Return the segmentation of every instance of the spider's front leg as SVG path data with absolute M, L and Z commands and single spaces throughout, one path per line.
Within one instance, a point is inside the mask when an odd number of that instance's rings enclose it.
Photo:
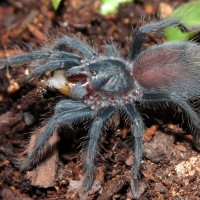
M 41 65 L 33 70 L 28 77 L 28 80 L 31 81 L 36 78 L 44 74 L 45 72 L 50 71 L 51 71 L 51 72 L 59 69 L 66 70 L 70 68 L 75 66 L 79 66 L 80 64 L 80 62 L 79 61 L 74 59 L 74 60 L 70 58 L 66 58 L 62 60 L 53 60 L 53 61 L 51 60 L 48 62 Z
M 186 100 L 178 95 L 174 94 L 160 93 L 144 93 L 143 97 L 143 101 L 150 102 L 172 102 L 179 106 L 186 114 L 190 122 L 192 129 L 194 139 L 193 140 L 195 145 L 198 150 L 200 150 L 200 119 L 196 112 L 193 109 L 187 102 Z
M 97 55 L 97 52 L 91 48 L 88 44 L 85 43 L 87 42 L 84 42 L 76 38 L 72 37 L 64 37 L 60 39 L 52 46 L 52 50 L 62 50 L 64 46 L 66 48 L 71 48 L 80 52 L 86 57 L 91 57 Z
M 66 37 L 64 37 L 55 42 L 51 48 L 52 56 L 51 56 L 49 61 L 43 64 L 38 67 L 30 74 L 29 79 L 30 81 L 38 76 L 40 76 L 48 70 L 50 71 L 54 71 L 58 69 L 68 69 L 74 66 L 79 66 L 81 63 L 82 57 L 78 55 L 66 52 L 63 50 L 63 46 L 65 48 L 70 48 L 76 50 L 81 53 L 87 58 L 90 58 L 97 55 L 97 52 L 84 42 L 76 38 Z
M 93 183 L 94 177 L 94 171 L 95 171 L 94 167 L 94 163 L 98 147 L 98 141 L 102 133 L 103 126 L 105 125 L 104 123 L 112 117 L 115 112 L 115 109 L 112 107 L 107 107 L 102 110 L 101 114 L 98 115 L 95 119 L 89 131 L 89 142 L 88 146 L 87 151 L 85 162 L 85 175 L 83 183 L 83 189 L 84 191 L 88 191 L 91 187 Z
M 129 104 L 128 104 L 124 106 L 126 112 L 131 121 L 131 131 L 134 137 L 134 141 L 135 147 L 134 146 L 135 156 L 135 162 L 132 168 L 132 175 L 131 186 L 132 192 L 134 197 L 137 198 L 139 197 L 139 179 L 138 181 L 140 165 L 142 160 L 142 142 L 144 127 L 142 118 L 138 112 L 137 112 L 135 107 L 133 105 Z
M 80 102 L 74 102 L 73 107 L 72 105 L 72 101 L 70 100 L 64 100 L 62 101 L 61 101 L 56 105 L 55 112 L 53 116 L 46 125 L 44 133 L 37 139 L 35 145 L 32 150 L 20 165 L 20 169 L 23 170 L 27 170 L 31 167 L 35 165 L 49 148 L 49 141 L 52 136 L 56 133 L 58 127 L 60 126 L 64 126 L 69 125 L 75 121 L 80 120 L 80 121 L 86 118 L 90 118 L 94 113 L 94 111 L 92 110 L 84 104 Z
M 36 62 L 39 66 L 41 61 L 41 63 L 49 63 L 57 61 L 79 62 L 82 58 L 80 56 L 70 53 L 62 51 L 63 52 L 59 51 L 48 50 L 44 51 L 40 50 L 42 51 L 35 51 L 28 53 L 26 53 L 19 55 L 11 57 L 10 57 L 0 60 L 0 69 L 2 69 L 6 67 L 15 67 L 24 65 L 28 65 L 33 64 L 34 66 Z M 50 69 L 45 69 L 47 70 L 51 70 L 51 66 Z
M 35 60 L 46 59 L 50 57 L 49 52 L 36 51 L 31 53 L 26 53 L 24 54 L 11 57 L 0 60 L 0 69 L 2 69 L 6 67 L 13 67 L 23 65 L 29 64 L 33 61 Z

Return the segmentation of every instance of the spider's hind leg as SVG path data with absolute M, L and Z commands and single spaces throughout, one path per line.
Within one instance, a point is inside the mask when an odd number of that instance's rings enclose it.
M 181 107 L 184 112 L 185 112 L 187 116 L 190 121 L 190 124 L 193 126 L 190 126 L 193 136 L 193 141 L 195 145 L 195 146 L 200 152 L 200 117 L 198 115 L 188 103 L 183 99 L 176 95 L 172 95 L 171 97 L 174 102 L 180 107 Z
M 178 95 L 174 94 L 162 93 L 144 93 L 143 97 L 143 101 L 150 102 L 172 102 L 181 108 L 185 114 L 186 114 L 189 121 L 193 136 L 193 140 L 195 145 L 198 150 L 200 150 L 200 118 L 199 116 L 188 103 L 186 100 Z

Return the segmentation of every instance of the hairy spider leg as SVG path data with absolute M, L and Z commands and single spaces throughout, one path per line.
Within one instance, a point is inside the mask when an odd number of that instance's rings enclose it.
M 105 46 L 106 50 L 106 56 L 111 57 L 120 57 L 120 55 L 117 48 L 116 47 L 113 43 L 109 44 L 108 44 Z
M 68 56 L 62 49 L 63 45 L 65 47 L 71 48 L 80 52 L 85 56 L 87 57 L 91 57 L 97 55 L 97 52 L 95 51 L 88 45 L 84 42 L 76 38 L 74 38 L 64 37 L 59 40 L 53 45 L 52 49 L 53 53 L 54 51 L 58 52 L 59 58 L 58 56 L 51 59 L 50 62 L 46 63 L 45 64 L 38 67 L 30 74 L 29 79 L 30 81 L 36 77 L 42 75 L 45 71 L 49 70 L 52 71 L 65 68 L 66 69 L 71 68 L 71 67 L 80 65 L 80 62 L 82 58 L 79 56 L 74 54 L 68 53 Z M 56 61 L 54 60 L 55 58 L 56 60 Z
M 28 80 L 31 81 L 37 77 L 38 77 L 42 75 L 47 71 L 54 71 L 58 69 L 66 69 L 76 66 L 80 65 L 81 64 L 77 61 L 74 61 L 70 59 L 65 59 L 61 60 L 54 60 L 41 65 L 33 70 L 28 77 Z
M 34 60 L 36 60 L 43 59 L 49 57 L 49 51 L 45 52 L 39 51 L 34 51 L 36 52 L 26 53 L 22 55 L 15 56 L 1 60 L 0 61 L 0 69 L 3 69 L 5 67 L 9 67 L 9 66 L 13 67 L 21 65 L 25 65 L 30 63 Z
M 20 166 L 21 171 L 22 170 L 27 170 L 34 165 L 40 160 L 41 156 L 41 151 L 43 155 L 47 151 L 48 147 L 48 142 L 52 135 L 56 133 L 58 127 L 60 126 L 64 126 L 69 125 L 74 122 L 78 120 L 83 120 L 83 119 L 91 117 L 94 112 L 94 111 L 82 104 L 82 108 L 80 104 L 79 103 L 77 107 L 74 105 L 73 109 L 69 110 L 65 109 L 62 112 L 59 108 L 58 110 L 59 104 L 63 108 L 64 108 L 63 104 L 67 105 L 67 99 L 65 102 L 63 101 L 57 104 L 57 109 L 54 115 L 49 121 L 46 126 L 45 129 L 44 133 L 38 138 L 34 147 L 32 150 L 25 159 Z M 71 101 L 67 107 L 68 109 L 71 105 Z
M 134 106 L 130 104 L 126 104 L 124 107 L 127 114 L 131 121 L 131 133 L 133 134 L 134 138 L 134 145 L 135 159 L 134 164 L 132 167 L 131 185 L 132 193 L 135 198 L 138 198 L 139 196 L 139 171 L 142 159 L 142 141 L 144 129 L 144 126 L 142 118 Z
M 35 52 L 26 53 L 22 55 L 19 55 L 0 60 L 0 69 L 2 69 L 5 67 L 13 67 L 23 65 L 27 65 L 38 60 L 42 60 L 44 62 L 48 60 L 48 59 L 53 60 L 67 59 L 66 58 L 73 60 L 74 61 L 80 61 L 82 58 L 79 56 L 71 53 L 56 51 L 33 51 Z
M 73 112 L 80 110 L 81 110 L 88 107 L 86 104 L 82 103 L 82 101 L 75 101 L 70 99 L 68 100 L 63 100 L 59 101 L 55 107 L 55 116 L 56 114 L 60 114 L 64 111 L 75 111 Z
M 200 25 L 188 27 L 181 23 L 180 20 L 173 18 L 165 20 L 159 22 L 146 24 L 140 27 L 138 31 L 135 36 L 134 41 L 132 45 L 131 50 L 129 57 L 129 60 L 134 60 L 139 54 L 143 43 L 146 38 L 146 35 L 149 33 L 156 33 L 160 30 L 171 26 L 176 26 L 180 27 L 180 30 L 184 32 L 195 32 L 200 31 Z
M 30 74 L 29 79 L 30 81 L 37 77 L 37 76 L 41 76 L 46 70 L 53 71 L 59 69 L 66 69 L 71 68 L 71 67 L 80 65 L 81 57 L 77 55 L 69 53 L 65 53 L 62 49 L 63 46 L 72 48 L 73 49 L 77 50 L 83 54 L 84 56 L 89 57 L 97 55 L 97 52 L 95 51 L 88 45 L 84 42 L 80 40 L 75 38 L 71 38 L 65 37 L 66 38 L 62 38 L 55 43 L 52 48 L 52 52 L 54 52 L 56 49 L 57 54 L 57 58 L 55 55 L 50 61 L 50 62 L 43 64 L 38 67 Z M 56 61 L 54 60 L 55 58 L 56 60 Z
M 64 37 L 59 40 L 52 46 L 52 50 L 62 50 L 63 46 L 64 47 L 70 48 L 76 50 L 80 52 L 86 57 L 91 57 L 97 55 L 98 55 L 96 51 L 92 49 L 88 44 L 87 46 L 87 43 L 82 41 L 76 38 Z
M 192 125 L 194 126 L 192 130 L 194 138 L 194 140 L 193 140 L 197 149 L 200 150 L 200 119 L 196 112 L 193 109 L 187 102 L 186 100 L 175 94 L 157 93 L 144 93 L 143 98 L 142 100 L 148 102 L 168 102 L 172 102 L 179 106 L 186 114 Z
M 94 177 L 93 178 L 95 169 L 94 164 L 97 151 L 98 147 L 98 142 L 100 137 L 102 133 L 102 129 L 104 125 L 104 123 L 112 117 L 115 112 L 115 108 L 110 106 L 103 109 L 102 113 L 97 116 L 92 124 L 92 125 L 89 131 L 89 142 L 88 146 L 87 151 L 85 162 L 85 175 L 83 183 L 83 189 L 84 191 L 88 191 L 91 187 L 93 183 Z

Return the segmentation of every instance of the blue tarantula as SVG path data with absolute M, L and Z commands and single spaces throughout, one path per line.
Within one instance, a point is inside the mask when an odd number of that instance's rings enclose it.
M 200 46 L 192 42 L 172 42 L 156 45 L 140 52 L 142 44 L 148 33 L 157 32 L 166 27 L 178 25 L 183 31 L 192 31 L 175 19 L 168 19 L 156 23 L 152 23 L 142 26 L 136 34 L 129 57 L 125 59 L 121 57 L 114 45 L 108 45 L 105 54 L 99 54 L 84 42 L 78 39 L 69 37 L 65 37 L 57 41 L 50 49 L 41 51 L 36 51 L 5 59 L 0 61 L 0 69 L 8 66 L 31 65 L 34 61 L 38 65 L 29 76 L 29 80 L 33 80 L 48 71 L 56 72 L 58 70 L 62 70 L 61 79 L 52 77 L 46 81 L 47 85 L 59 89 L 68 86 L 70 78 L 76 78 L 77 80 L 70 88 L 70 94 L 68 99 L 62 100 L 56 104 L 54 114 L 47 123 L 44 133 L 37 140 L 35 146 L 21 165 L 21 169 L 26 170 L 35 164 L 40 156 L 41 152 L 57 129 L 59 127 L 73 124 L 73 122 L 87 120 L 93 120 L 91 127 L 89 129 L 89 139 L 85 161 L 85 174 L 83 184 L 84 191 L 89 190 L 93 183 L 95 167 L 94 166 L 95 158 L 97 153 L 98 141 L 104 129 L 109 123 L 115 115 L 122 113 L 127 118 L 130 123 L 130 130 L 134 137 L 135 162 L 132 168 L 131 181 L 132 194 L 137 198 L 139 188 L 139 171 L 142 158 L 142 143 L 144 128 L 143 120 L 138 110 L 138 105 L 154 105 L 158 103 L 168 105 L 174 104 L 185 113 L 192 128 L 194 142 L 197 148 L 200 149 L 200 119 L 196 111 L 188 101 L 200 97 Z M 68 48 L 75 50 L 80 54 L 69 53 Z

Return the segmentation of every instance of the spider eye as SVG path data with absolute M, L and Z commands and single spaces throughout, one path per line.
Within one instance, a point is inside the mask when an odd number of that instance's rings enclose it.
M 90 69 L 90 72 L 92 76 L 96 76 L 97 75 L 97 71 L 93 69 Z

